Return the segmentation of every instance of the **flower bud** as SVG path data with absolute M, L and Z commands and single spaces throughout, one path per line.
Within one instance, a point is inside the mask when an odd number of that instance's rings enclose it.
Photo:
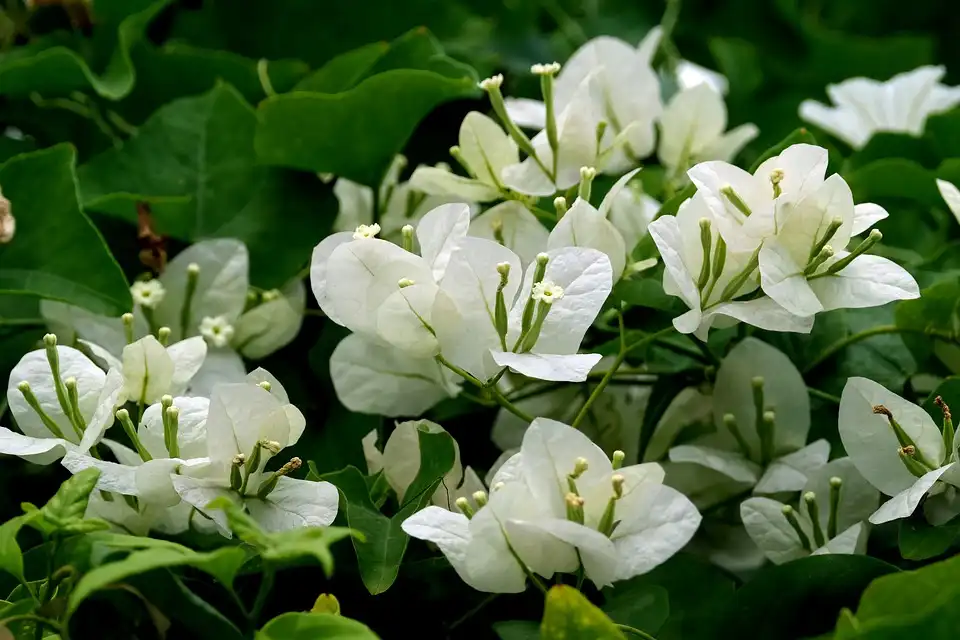
M 770 172 L 769 179 L 772 185 L 774 198 L 778 198 L 782 194 L 782 190 L 780 184 L 783 180 L 785 175 L 783 169 L 777 168 Z
M 468 500 L 464 497 L 459 497 L 455 502 L 455 504 L 460 511 L 469 519 L 472 518 L 475 512 L 473 508 L 470 505 Z
M 625 459 L 625 453 L 621 450 L 615 450 L 612 455 L 612 468 L 615 470 L 621 468 Z
M 486 505 L 488 501 L 488 495 L 483 491 L 477 491 L 472 494 L 473 498 L 478 507 L 482 507 Z
M 809 552 L 813 551 L 809 538 L 803 530 L 795 511 L 791 505 L 783 505 L 782 509 L 782 513 L 797 535 L 802 548 Z
M 129 312 L 124 314 L 121 316 L 126 342 L 128 344 L 134 343 L 134 323 L 135 319 L 134 314 Z
M 403 249 L 409 252 L 413 252 L 413 245 L 414 227 L 408 224 L 401 227 L 401 245 Z
M 614 494 L 617 499 L 622 498 L 623 494 L 623 487 L 625 480 L 624 476 L 620 474 L 614 474 L 611 478 L 611 482 L 613 489 Z
M 157 332 L 157 336 L 158 340 L 162 346 L 167 346 L 170 338 L 171 333 L 171 329 L 165 326 L 159 328 Z
M 580 181 L 578 194 L 579 198 L 588 203 L 590 199 L 592 190 L 592 183 L 597 173 L 596 169 L 592 167 L 580 167 Z
M 568 210 L 568 204 L 566 198 L 562 196 L 557 196 L 553 202 L 556 213 L 557 219 L 560 220 L 565 214 Z

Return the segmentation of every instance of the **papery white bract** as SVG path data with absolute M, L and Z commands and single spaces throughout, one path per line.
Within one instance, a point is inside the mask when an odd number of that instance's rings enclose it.
M 857 149 L 863 147 L 876 132 L 900 132 L 918 136 L 922 134 L 926 120 L 930 115 L 948 110 L 960 103 L 960 87 L 948 87 L 939 83 L 947 69 L 941 66 L 923 66 L 909 72 L 898 74 L 883 82 L 862 77 L 852 78 L 825 89 L 835 106 L 830 106 L 811 100 L 802 102 L 798 111 L 801 118 L 822 128 Z
M 956 219 L 960 222 L 960 190 L 953 183 L 938 179 L 937 182 L 938 189 L 949 209 Z

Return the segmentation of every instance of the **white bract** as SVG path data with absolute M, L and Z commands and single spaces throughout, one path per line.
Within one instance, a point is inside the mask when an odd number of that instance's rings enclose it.
M 389 436 L 382 452 L 376 447 L 377 431 L 372 431 L 363 438 L 362 443 L 369 474 L 375 474 L 382 471 L 388 483 L 397 495 L 398 500 L 402 505 L 407 490 L 417 476 L 421 463 L 419 432 L 423 430 L 429 433 L 440 433 L 445 431 L 440 425 L 424 420 L 399 423 Z M 471 498 L 476 491 L 484 491 L 485 487 L 475 472 L 469 467 L 463 468 L 461 464 L 459 445 L 453 440 L 455 452 L 454 464 L 434 493 L 431 500 L 433 504 L 452 510 L 456 501 L 460 498 Z
M 663 473 L 656 463 L 619 468 L 623 457 L 615 453 L 614 464 L 584 435 L 566 425 L 545 419 L 536 419 L 524 435 L 521 451 L 501 466 L 493 480 L 491 496 L 475 513 L 469 507 L 463 515 L 432 506 L 408 518 L 402 526 L 409 535 L 436 543 L 464 581 L 481 591 L 512 592 L 523 591 L 526 576 L 540 575 L 546 578 L 582 567 L 587 578 L 601 586 L 650 571 L 684 546 L 696 531 L 701 517 L 685 497 L 661 484 Z
M 0 427 L 0 453 L 18 456 L 38 464 L 50 464 L 69 451 L 86 452 L 101 439 L 104 432 L 114 421 L 113 410 L 119 404 L 124 385 L 123 377 L 115 369 L 106 374 L 85 355 L 76 349 L 57 345 L 55 336 L 49 334 L 45 339 L 46 347 L 26 353 L 11 371 L 6 394 L 9 409 L 22 434 Z
M 756 251 L 735 251 L 721 236 L 722 225 L 707 204 L 707 198 L 699 192 L 682 204 L 676 216 L 662 216 L 650 224 L 649 232 L 658 248 L 664 264 L 663 288 L 666 293 L 680 297 L 691 310 L 673 320 L 674 327 L 682 333 L 693 333 L 704 341 L 710 328 L 729 326 L 739 321 L 769 330 L 808 333 L 813 325 L 813 318 L 796 317 L 767 296 L 744 300 L 739 299 L 755 291 L 759 286 L 756 275 L 757 261 Z
M 549 232 L 527 207 L 517 201 L 507 201 L 488 209 L 471 220 L 468 235 L 496 242 L 511 250 L 519 257 L 524 268 L 535 260 L 537 254 L 545 250 L 548 240 Z
M 518 146 L 494 120 L 478 112 L 469 112 L 463 121 L 459 133 L 459 145 L 451 149 L 451 153 L 462 165 L 469 177 L 462 177 L 443 167 L 418 167 L 411 176 L 409 184 L 414 189 L 433 196 L 441 196 L 469 202 L 487 202 L 499 199 L 505 190 L 500 176 L 505 167 L 519 163 Z
M 899 74 L 884 82 L 861 77 L 848 79 L 836 85 L 830 85 L 825 89 L 834 106 L 830 106 L 811 100 L 806 100 L 800 105 L 799 114 L 802 119 L 818 126 L 857 149 L 862 148 L 877 132 L 898 132 L 917 136 L 922 135 L 927 118 L 931 115 L 949 110 L 960 103 L 960 87 L 949 87 L 939 83 L 947 69 L 941 66 L 924 66 L 909 72 Z
M 847 453 L 861 474 L 881 492 L 892 497 L 870 516 L 870 522 L 877 524 L 911 516 L 926 495 L 925 514 L 932 524 L 939 525 L 960 513 L 960 500 L 956 500 L 960 479 L 952 419 L 948 408 L 940 402 L 944 417 L 943 433 L 926 411 L 866 378 L 855 377 L 848 380 L 842 395 L 839 418 L 839 432 Z
M 812 473 L 800 493 L 800 501 L 797 507 L 764 497 L 749 498 L 741 504 L 740 513 L 745 529 L 755 543 L 772 562 L 780 564 L 805 556 L 833 553 L 848 554 L 861 554 L 865 552 L 868 527 L 863 522 L 875 509 L 879 500 L 879 492 L 861 476 L 849 458 L 839 458 L 823 465 Z
M 735 483 L 743 490 L 752 488 L 754 493 L 763 494 L 798 491 L 807 483 L 810 474 L 828 461 L 830 446 L 824 439 L 806 445 L 810 422 L 810 407 L 806 386 L 799 372 L 785 355 L 770 345 L 753 338 L 747 338 L 737 345 L 724 359 L 717 373 L 713 396 L 713 414 L 716 434 L 701 441 L 675 446 L 669 450 L 670 462 L 703 467 Z M 700 480 L 704 483 L 713 483 L 714 473 L 705 473 Z
M 952 183 L 938 179 L 937 182 L 938 189 L 949 209 L 960 224 L 960 190 Z
M 291 459 L 274 472 L 264 470 L 270 458 L 297 442 L 305 426 L 304 417 L 287 399 L 281 387 L 271 383 L 269 391 L 260 384 L 248 383 L 218 385 L 214 389 L 206 422 L 206 464 L 181 464 L 173 468 L 169 477 L 174 489 L 180 498 L 214 521 L 221 533 L 230 536 L 224 511 L 206 508 L 216 498 L 223 497 L 244 507 L 266 531 L 281 531 L 306 526 L 326 526 L 332 523 L 337 513 L 339 497 L 337 489 L 329 483 L 298 480 L 288 476 L 300 466 L 299 458 Z
M 715 160 L 730 162 L 744 146 L 758 135 L 759 129 L 753 124 L 744 124 L 726 132 L 727 112 L 722 95 L 707 83 L 700 83 L 676 93 L 667 104 L 659 121 L 660 135 L 657 157 L 668 171 L 668 175 L 680 176 L 691 166 L 700 162 Z

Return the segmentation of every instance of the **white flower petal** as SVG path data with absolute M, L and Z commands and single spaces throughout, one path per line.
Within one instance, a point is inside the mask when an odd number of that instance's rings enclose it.
M 439 206 L 427 213 L 421 220 L 416 229 L 417 236 L 421 249 L 421 256 L 432 269 L 434 278 L 439 281 L 443 276 L 451 256 L 467 233 L 470 222 L 470 208 L 468 204 L 454 203 Z
M 469 202 L 488 202 L 499 198 L 500 192 L 496 187 L 474 179 L 458 175 L 445 168 L 420 166 L 416 168 L 410 179 L 409 183 L 412 188 L 426 194 L 456 198 Z
M 20 434 L 0 426 L 0 453 L 17 456 L 36 464 L 45 465 L 54 462 L 62 457 L 66 452 L 72 448 L 72 444 L 63 439 L 51 437 L 33 437 Z
M 960 223 L 960 190 L 954 184 L 937 178 L 937 187 L 942 197 L 950 210 Z
M 246 378 L 246 368 L 239 354 L 230 348 L 218 348 L 208 347 L 206 356 L 200 369 L 191 379 L 187 393 L 193 396 L 209 396 L 212 392 L 213 387 L 218 384 L 243 382 Z
M 526 524 L 548 533 L 555 538 L 576 548 L 582 561 L 585 574 L 598 588 L 609 585 L 618 578 L 623 569 L 621 564 L 623 560 L 613 542 L 604 535 L 583 525 L 568 520 L 558 519 L 540 519 Z
M 752 497 L 741 503 L 740 512 L 745 529 L 755 543 L 773 563 L 782 564 L 807 555 L 797 534 L 783 513 L 783 504 L 775 500 L 761 497 Z M 800 520 L 801 526 L 810 541 L 812 534 L 806 521 Z
M 528 377 L 543 380 L 567 382 L 582 382 L 586 380 L 590 372 L 603 357 L 599 354 L 544 355 L 533 353 L 515 353 L 492 350 L 491 353 L 494 360 L 499 366 L 509 367 L 514 371 Z
M 823 309 L 827 311 L 840 308 L 860 308 L 880 306 L 893 301 L 920 298 L 919 286 L 910 273 L 895 263 L 883 257 L 872 255 L 859 255 L 846 267 L 833 276 L 828 276 L 810 281 L 810 287 L 822 303 Z
M 830 454 L 830 443 L 824 439 L 820 439 L 799 450 L 781 457 L 774 459 L 766 469 L 754 489 L 754 494 L 769 494 L 800 491 L 808 484 L 810 474 L 826 464 Z
M 700 312 L 700 295 L 693 277 L 685 264 L 683 259 L 685 242 L 677 218 L 673 216 L 665 216 L 651 222 L 648 229 L 651 236 L 657 246 L 665 266 L 664 283 L 664 289 L 667 289 L 666 280 L 668 273 L 676 289 L 676 293 L 690 308 Z M 697 313 L 697 323 L 699 326 L 699 313 Z M 693 330 L 684 332 L 689 334 Z
M 503 240 L 503 245 L 518 255 L 524 268 L 533 261 L 537 254 L 546 249 L 549 233 L 543 225 L 521 202 L 511 200 L 497 205 L 477 216 L 470 224 L 469 235 L 488 240 L 498 242 L 498 234 Z
M 459 142 L 460 152 L 464 160 L 478 180 L 489 185 L 497 185 L 502 168 L 519 162 L 519 157 L 516 144 L 496 122 L 484 114 L 473 111 L 466 115 L 459 130 Z
M 68 452 L 60 462 L 63 466 L 73 474 L 91 468 L 97 468 L 100 472 L 96 487 L 100 490 L 119 493 L 123 495 L 137 495 L 137 491 L 135 477 L 136 467 L 128 466 L 98 459 L 74 452 Z
M 386 442 L 381 460 L 384 473 L 388 482 L 397 494 L 398 499 L 403 503 L 405 492 L 415 479 L 421 466 L 421 455 L 419 441 L 419 429 L 425 429 L 432 433 L 446 433 L 443 428 L 431 422 L 425 421 L 409 421 L 398 424 Z M 455 461 L 451 469 L 443 478 L 443 483 L 437 490 L 437 494 L 446 493 L 446 487 L 457 487 L 462 480 L 463 472 L 460 460 L 459 448 L 454 440 Z
M 296 337 L 300 330 L 303 320 L 306 301 L 306 290 L 301 280 L 295 278 L 284 285 L 278 298 L 263 303 L 241 315 L 235 326 L 235 333 L 232 342 L 245 357 L 252 359 L 261 359 L 287 345 Z
M 123 374 L 125 381 L 124 393 L 126 398 L 145 404 L 151 404 L 159 401 L 161 397 L 171 391 L 174 377 L 174 363 L 167 351 L 154 336 L 149 335 L 125 347 L 122 354 Z
M 443 399 L 455 394 L 445 379 L 439 365 L 432 358 L 418 359 L 406 355 L 390 347 L 366 340 L 354 333 L 341 341 L 330 357 L 330 373 L 338 399 L 350 410 L 361 413 L 379 414 L 390 417 L 419 415 Z
M 436 544 L 463 581 L 475 588 L 480 588 L 471 581 L 467 571 L 466 554 L 471 537 L 469 525 L 470 521 L 464 514 L 451 512 L 440 507 L 428 506 L 407 518 L 401 525 L 402 530 L 411 537 Z M 523 591 L 523 578 L 515 592 Z
M 824 310 L 823 306 L 812 288 L 816 281 L 808 282 L 803 272 L 805 268 L 795 261 L 789 249 L 779 238 L 768 238 L 764 243 L 759 255 L 761 283 L 764 293 L 792 314 L 799 316 L 811 316 Z
M 171 394 L 181 393 L 186 390 L 190 381 L 202 366 L 207 353 L 207 346 L 205 340 L 200 335 L 173 344 L 167 347 L 167 353 L 174 365 L 174 370 L 170 386 Z
M 377 329 L 379 337 L 397 349 L 416 358 L 431 358 L 439 352 L 439 343 L 432 327 L 433 308 L 439 289 L 433 281 L 400 288 L 385 299 L 377 312 Z
M 353 228 L 359 225 L 354 225 L 350 231 L 344 231 L 327 236 L 315 247 L 312 253 L 310 273 L 311 288 L 320 308 L 332 321 L 342 325 L 343 321 L 336 316 L 336 311 L 327 294 L 327 269 L 329 260 L 334 251 L 341 245 L 353 241 Z M 337 182 L 338 186 L 343 178 Z
M 207 456 L 206 423 L 210 402 L 206 397 L 175 397 L 172 404 L 179 409 L 177 440 L 181 457 L 187 459 Z M 156 403 L 145 410 L 138 426 L 138 436 L 145 449 L 155 458 L 165 458 L 169 456 L 164 443 L 164 433 L 162 421 L 162 404 Z
M 671 169 L 683 169 L 695 158 L 700 158 L 700 153 L 723 134 L 727 121 L 727 112 L 722 96 L 706 84 L 699 84 L 691 88 L 683 89 L 675 94 L 667 104 L 660 119 L 660 140 L 658 156 L 662 164 Z
M 228 468 L 236 454 L 250 456 L 260 440 L 275 441 L 283 448 L 291 444 L 291 420 L 283 405 L 269 392 L 254 384 L 243 383 L 239 384 L 223 384 L 215 387 L 211 396 L 206 425 L 208 454 L 212 462 Z M 263 451 L 264 464 L 269 452 Z
M 467 544 L 465 562 L 466 575 L 470 578 L 464 580 L 472 587 L 481 591 L 499 593 L 519 593 L 525 589 L 526 577 L 522 569 L 510 552 L 502 523 L 497 520 L 493 511 L 489 506 L 478 511 L 469 522 L 470 539 Z
M 834 538 L 830 540 L 823 546 L 813 551 L 811 555 L 838 554 L 851 554 L 864 553 L 865 549 L 866 535 L 866 530 L 861 523 L 857 523 L 844 530 Z
M 873 406 L 884 405 L 915 443 L 924 456 L 935 464 L 942 460 L 943 446 L 940 431 L 925 411 L 869 379 L 854 376 L 848 380 L 843 390 L 839 412 L 839 434 L 847 453 L 861 474 L 880 491 L 888 495 L 895 495 L 913 486 L 916 479 L 904 466 L 898 455 L 898 441 L 886 417 L 873 413 Z
M 250 514 L 267 532 L 277 532 L 306 527 L 315 527 L 330 526 L 338 513 L 339 493 L 336 487 L 328 482 L 299 480 L 287 477 L 280 477 L 276 487 L 265 499 L 249 498 L 245 501 Z
M 519 126 L 531 129 L 539 130 L 545 128 L 546 118 L 546 108 L 544 103 L 540 101 L 522 98 L 506 98 L 505 103 L 508 115 Z
M 613 540 L 618 556 L 615 580 L 622 580 L 646 573 L 657 567 L 683 548 L 693 537 L 699 527 L 702 518 L 693 503 L 679 491 L 664 485 L 643 488 L 654 495 L 644 497 L 649 506 L 645 518 L 634 519 L 622 529 L 615 530 Z
M 670 461 L 676 463 L 691 463 L 700 465 L 718 472 L 735 481 L 751 485 L 757 482 L 760 471 L 759 466 L 737 453 L 696 445 L 682 445 L 673 447 L 669 451 Z
M 225 512 L 220 509 L 207 509 L 207 505 L 217 499 L 222 497 L 236 503 L 240 501 L 238 494 L 215 483 L 208 480 L 194 478 L 182 475 L 172 475 L 171 481 L 175 490 L 182 500 L 196 508 L 212 520 L 221 534 L 228 538 L 232 537 Z
M 921 500 L 936 483 L 942 475 L 952 468 L 955 463 L 932 470 L 916 480 L 911 486 L 893 496 L 868 518 L 870 523 L 880 524 L 894 520 L 909 517 L 915 511 Z
M 614 278 L 619 279 L 623 272 L 626 262 L 626 247 L 623 239 L 616 227 L 588 202 L 578 198 L 548 236 L 547 249 L 558 250 L 565 247 L 579 247 L 592 248 L 605 253 L 610 260 Z
M 851 236 L 856 236 L 871 228 L 873 225 L 889 216 L 888 212 L 882 207 L 873 203 L 863 203 L 855 205 L 851 231 Z
M 116 410 L 123 400 L 123 394 L 125 385 L 123 377 L 119 370 L 111 369 L 105 379 L 96 411 L 88 422 L 79 446 L 80 451 L 85 453 L 94 445 L 100 441 L 105 431 L 114 424 Z
M 838 530 L 843 530 L 868 518 L 877 508 L 879 501 L 879 493 L 859 472 L 849 457 L 842 457 L 831 461 L 808 474 L 809 478 L 805 486 L 801 489 L 802 493 L 813 492 L 818 498 L 817 502 L 822 523 L 828 522 L 830 510 L 829 500 L 821 498 L 829 495 L 831 491 L 830 480 L 835 477 L 842 479 L 838 509 L 837 526 Z

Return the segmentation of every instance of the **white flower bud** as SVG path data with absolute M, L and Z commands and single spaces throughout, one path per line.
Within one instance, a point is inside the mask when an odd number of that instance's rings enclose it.
M 401 278 L 397 283 L 399 288 L 405 288 L 414 285 L 415 281 L 411 279 L 407 278 Z

